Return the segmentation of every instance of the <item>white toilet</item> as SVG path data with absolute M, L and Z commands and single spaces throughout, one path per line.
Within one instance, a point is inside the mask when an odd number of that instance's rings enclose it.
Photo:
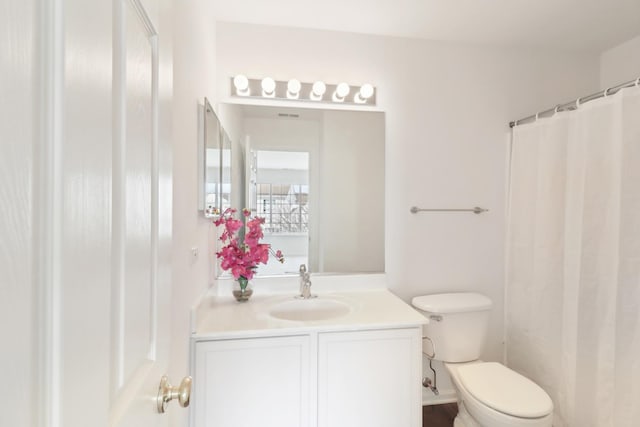
M 459 411 L 454 423 L 454 427 L 552 427 L 553 403 L 545 391 L 532 381 L 499 363 L 491 362 L 481 362 L 479 358 L 485 341 L 492 302 L 486 296 L 474 293 L 449 293 L 414 297 L 411 304 L 430 321 L 424 328 L 423 351 L 429 358 L 442 361 L 450 374 L 457 392 Z

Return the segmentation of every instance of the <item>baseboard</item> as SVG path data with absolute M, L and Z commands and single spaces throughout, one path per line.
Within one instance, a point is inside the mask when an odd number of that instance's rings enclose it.
M 429 389 L 423 387 L 422 394 L 422 402 L 423 406 L 451 403 L 457 402 L 457 396 L 454 390 L 440 390 L 440 394 L 436 395 Z

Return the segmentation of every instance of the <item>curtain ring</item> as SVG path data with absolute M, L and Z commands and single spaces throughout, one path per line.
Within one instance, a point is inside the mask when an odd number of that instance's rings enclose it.
M 638 86 L 640 86 L 640 77 L 636 80 L 635 84 L 636 88 Z
M 554 115 L 558 113 L 559 111 L 560 105 L 556 105 L 554 109 Z
M 575 109 L 577 110 L 579 108 L 581 100 L 579 99 L 581 98 L 577 98 L 575 102 Z
M 539 113 L 538 111 L 535 115 L 535 121 L 537 122 L 539 119 Z
M 608 91 L 612 88 L 609 88 L 605 89 L 603 93 L 603 97 L 606 98 L 608 95 Z

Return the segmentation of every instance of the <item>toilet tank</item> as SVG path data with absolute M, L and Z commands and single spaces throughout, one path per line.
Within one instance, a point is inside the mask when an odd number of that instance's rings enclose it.
M 428 324 L 423 327 L 424 336 L 430 339 L 423 339 L 423 352 L 434 359 L 453 363 L 470 361 L 479 359 L 484 346 L 487 334 L 492 301 L 486 296 L 475 293 L 448 293 L 446 294 L 437 294 L 415 297 L 412 301 L 413 306 L 429 320 Z

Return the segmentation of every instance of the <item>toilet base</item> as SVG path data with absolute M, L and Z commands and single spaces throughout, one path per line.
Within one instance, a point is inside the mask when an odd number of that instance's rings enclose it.
M 475 421 L 469 414 L 462 401 L 458 400 L 458 413 L 454 421 L 454 427 L 483 427 Z

